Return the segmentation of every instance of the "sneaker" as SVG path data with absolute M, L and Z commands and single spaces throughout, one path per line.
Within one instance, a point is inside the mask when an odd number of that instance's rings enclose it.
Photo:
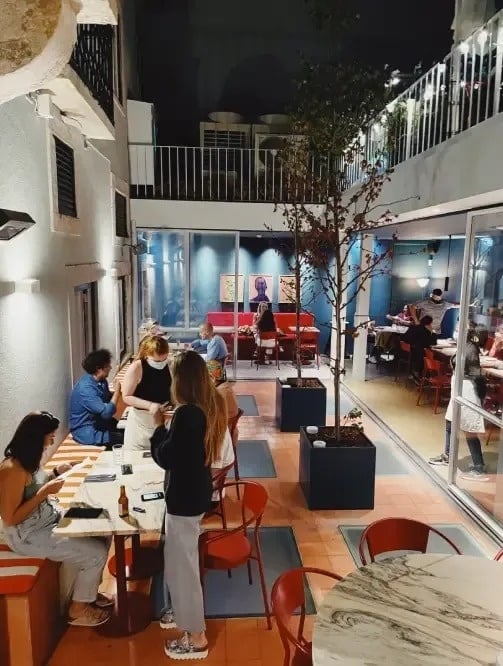
M 460 478 L 466 480 L 486 482 L 489 481 L 489 477 L 482 471 L 476 469 L 472 469 L 467 472 L 460 475 Z
M 160 627 L 163 629 L 172 629 L 177 627 L 173 612 L 174 611 L 170 608 L 164 610 L 159 621 Z
M 182 637 L 176 640 L 170 641 L 166 641 L 164 648 L 165 654 L 172 659 L 177 660 L 188 660 L 205 659 L 208 655 L 208 644 L 204 647 L 195 647 L 187 633 L 185 633 Z
M 433 465 L 437 465 L 448 466 L 449 462 L 449 460 L 448 456 L 443 453 L 435 457 L 433 457 L 428 460 L 429 464 Z

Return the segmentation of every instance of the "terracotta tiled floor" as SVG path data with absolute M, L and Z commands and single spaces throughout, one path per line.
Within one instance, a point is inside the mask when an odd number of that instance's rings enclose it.
M 402 476 L 377 477 L 375 509 L 371 511 L 307 511 L 297 482 L 298 454 L 298 435 L 277 433 L 273 418 L 275 386 L 273 382 L 241 382 L 236 385 L 236 393 L 255 394 L 261 417 L 243 417 L 240 423 L 240 436 L 244 439 L 268 439 L 278 474 L 277 478 L 260 480 L 268 489 L 270 500 L 265 514 L 264 525 L 292 525 L 304 564 L 334 571 L 344 576 L 353 570 L 355 566 L 343 539 L 337 529 L 339 524 L 358 523 L 367 524 L 376 519 L 389 516 L 415 517 L 426 522 L 446 522 L 463 524 L 479 541 L 490 557 L 494 555 L 496 547 L 480 533 L 469 519 L 419 471 L 411 466 L 410 474 Z M 67 630 L 50 662 L 50 666 L 79 666 L 80 664 L 134 666 L 167 662 L 162 651 L 163 640 L 174 633 L 160 630 L 157 624 L 152 624 L 145 632 L 128 638 L 111 640 L 103 638 L 91 630 L 72 628 Z M 264 619 L 227 619 L 207 622 L 211 651 L 206 663 L 212 666 L 282 666 L 283 650 L 276 629 L 267 632 Z M 310 582 L 316 603 L 320 602 L 330 584 L 313 578 Z M 371 438 L 377 426 L 366 421 L 365 428 Z M 105 588 L 113 591 L 113 579 L 108 576 L 105 581 Z M 308 631 L 312 628 L 313 618 L 309 618 Z M 396 456 L 404 455 L 397 449 Z

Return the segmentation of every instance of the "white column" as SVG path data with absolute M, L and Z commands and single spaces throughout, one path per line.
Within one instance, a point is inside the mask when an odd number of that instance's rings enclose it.
M 357 380 L 364 381 L 366 374 L 367 338 L 367 327 L 358 328 L 359 335 L 354 340 L 353 363 L 352 377 Z M 369 321 L 370 292 L 371 284 L 371 278 L 364 279 L 364 288 L 360 288 L 363 282 L 359 279 L 358 286 L 359 291 L 356 297 L 356 305 L 354 325 L 357 327 Z M 373 246 L 374 236 L 365 234 L 361 240 L 360 251 L 360 266 L 364 266 L 365 256 L 373 251 Z

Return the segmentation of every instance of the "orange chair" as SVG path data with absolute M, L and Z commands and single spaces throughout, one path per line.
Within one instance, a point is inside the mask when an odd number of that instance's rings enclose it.
M 319 355 L 318 340 L 319 338 L 318 333 L 314 332 L 306 331 L 301 328 L 300 335 L 300 352 L 307 351 L 313 354 L 313 355 L 316 360 L 318 370 L 319 368 Z
M 272 628 L 259 537 L 259 529 L 268 498 L 267 490 L 257 482 L 242 481 L 238 483 L 224 483 L 224 488 L 240 485 L 243 491 L 241 502 L 242 523 L 237 527 L 232 529 L 218 530 L 209 530 L 201 534 L 199 542 L 199 554 L 201 581 L 204 593 L 204 578 L 207 570 L 231 570 L 246 564 L 248 569 L 249 584 L 252 584 L 251 560 L 255 560 L 258 566 L 260 581 L 268 627 Z M 253 529 L 253 543 L 248 534 L 248 528 Z
M 234 439 L 234 434 L 236 430 L 239 420 L 243 416 L 244 412 L 242 409 L 238 409 L 236 416 L 228 420 L 228 427 L 232 442 L 233 449 L 234 453 L 234 471 L 235 481 L 240 482 L 239 467 L 237 455 L 237 445 Z M 240 497 L 239 484 L 237 490 L 237 495 L 239 499 Z
M 213 493 L 218 493 L 218 499 L 211 503 L 216 505 L 209 511 L 205 513 L 205 519 L 217 514 L 221 519 L 223 528 L 227 530 L 227 525 L 223 500 L 224 495 L 223 491 L 227 475 L 233 467 L 235 463 L 230 463 L 230 464 L 220 469 L 214 469 L 212 472 L 212 479 Z
M 418 396 L 416 404 L 418 407 L 420 404 L 421 397 L 425 389 L 431 389 L 435 392 L 434 403 L 434 414 L 437 414 L 441 391 L 450 390 L 451 388 L 451 376 L 443 373 L 442 370 L 442 365 L 440 361 L 431 359 L 425 356 L 424 361 L 424 372 L 421 378 L 418 390 Z
M 398 357 L 396 366 L 395 381 L 397 382 L 399 378 L 400 374 L 400 368 L 405 366 L 408 376 L 411 371 L 411 345 L 401 340 L 400 339 L 399 345 L 400 349 Z
M 495 555 L 494 559 L 495 561 L 499 561 L 499 560 L 503 559 L 503 549 L 502 549 Z
M 288 571 L 280 575 L 274 583 L 271 595 L 272 612 L 277 624 L 280 636 L 285 652 L 285 656 L 283 666 L 290 666 L 291 646 L 295 649 L 292 665 L 297 666 L 312 666 L 312 643 L 306 640 L 303 634 L 306 614 L 304 576 L 309 573 L 329 577 L 336 581 L 343 580 L 339 575 L 320 569 L 308 567 L 299 567 Z M 300 619 L 296 635 L 290 630 L 289 625 L 296 609 L 300 609 Z
M 279 350 L 278 333 L 275 331 L 260 332 L 259 330 L 258 335 L 258 342 L 256 342 L 256 347 L 255 351 L 256 357 L 251 360 L 251 366 L 255 360 L 257 371 L 260 364 L 260 360 L 262 351 L 266 351 L 271 350 L 275 358 L 277 368 L 279 369 Z M 271 339 L 275 341 L 274 347 L 264 347 L 262 344 L 263 341 L 271 341 Z
M 362 534 L 359 546 L 359 553 L 361 560 L 364 565 L 368 564 L 365 552 L 366 545 L 370 558 L 370 563 L 374 562 L 377 555 L 388 552 L 403 550 L 417 551 L 422 553 L 426 553 L 429 535 L 433 533 L 439 536 L 448 543 L 455 553 L 460 554 L 462 553 L 451 540 L 433 527 L 418 521 L 402 518 L 385 518 L 376 521 L 367 527 Z

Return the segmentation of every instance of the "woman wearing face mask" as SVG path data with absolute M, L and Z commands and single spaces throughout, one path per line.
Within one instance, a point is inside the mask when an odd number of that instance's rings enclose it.
M 169 345 L 164 338 L 157 336 L 147 336 L 140 344 L 137 356 L 126 372 L 122 385 L 122 393 L 124 401 L 130 408 L 128 414 L 124 436 L 124 449 L 133 450 L 150 450 L 150 438 L 155 430 L 154 415 L 171 399 L 171 375 L 168 365 L 168 359 Z

